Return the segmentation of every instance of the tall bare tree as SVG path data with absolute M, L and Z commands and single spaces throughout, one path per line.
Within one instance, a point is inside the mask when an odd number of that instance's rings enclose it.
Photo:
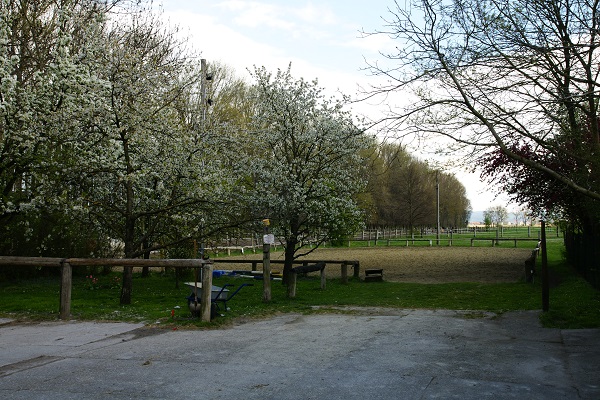
M 390 112 L 384 122 L 399 135 L 415 135 L 422 138 L 437 137 L 443 151 L 465 150 L 464 154 L 472 159 L 486 154 L 494 159 L 494 155 L 531 170 L 538 171 L 545 181 L 553 181 L 570 192 L 596 201 L 600 201 L 599 162 L 600 138 L 598 122 L 598 75 L 600 20 L 597 0 L 411 0 L 406 2 L 395 2 L 389 10 L 384 28 L 367 34 L 381 34 L 391 37 L 397 45 L 379 61 L 370 65 L 372 73 L 385 77 L 388 83 L 374 88 L 371 95 L 404 92 L 412 96 L 403 108 L 390 107 Z M 563 135 L 578 140 L 556 140 Z
M 484 212 L 484 219 L 489 220 L 492 225 L 499 226 L 503 224 L 507 221 L 508 217 L 508 212 L 505 207 L 498 205 L 487 208 Z

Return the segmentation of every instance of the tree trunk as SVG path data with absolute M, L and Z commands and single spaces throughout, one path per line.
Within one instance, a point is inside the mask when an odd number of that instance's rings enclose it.
M 144 256 L 143 254 L 144 259 L 150 259 L 150 251 L 148 251 L 150 245 L 149 232 L 148 232 L 151 228 L 151 221 L 149 216 L 147 216 L 139 221 L 142 223 L 142 233 L 143 237 L 142 244 L 142 251 L 144 251 Z M 149 276 L 149 267 L 144 266 L 142 270 L 142 277 L 145 278 Z M 157 188 L 157 178 L 154 182 L 153 189 L 156 190 Z
M 144 266 L 142 270 L 142 277 L 145 278 L 149 276 L 149 268 L 148 266 Z M 145 251 L 143 257 L 145 259 L 150 259 L 150 253 L 149 251 Z M 147 240 L 144 240 L 143 247 L 144 250 L 148 248 L 149 246 L 149 244 Z
M 127 305 L 131 304 L 132 284 L 132 277 L 133 267 L 129 266 L 125 266 L 123 272 L 123 281 L 120 299 L 120 305 Z
M 295 252 L 296 248 L 297 241 L 294 237 L 294 239 L 286 239 L 284 265 L 283 271 L 282 284 L 288 286 L 292 281 L 292 271 Z
M 133 258 L 135 250 L 135 244 L 134 240 L 135 234 L 135 218 L 133 215 L 133 184 L 127 181 L 126 185 L 127 205 L 125 223 L 125 258 Z M 124 267 L 123 274 L 123 280 L 120 301 L 120 305 L 131 305 L 133 267 Z

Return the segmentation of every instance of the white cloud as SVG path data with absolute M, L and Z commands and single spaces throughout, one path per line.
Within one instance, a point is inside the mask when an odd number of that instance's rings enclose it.
M 289 20 L 282 18 L 283 12 L 283 8 L 273 5 L 260 2 L 236 1 L 227 1 L 218 4 L 218 6 L 234 14 L 232 20 L 237 26 L 254 28 L 263 27 L 269 27 L 277 29 L 288 30 L 292 29 L 294 24 Z
M 276 47 L 264 42 L 258 42 L 219 22 L 217 18 L 205 15 L 181 11 L 167 12 L 167 16 L 173 20 L 178 21 L 184 33 L 189 35 L 191 44 L 202 53 L 203 58 L 222 61 L 227 64 L 243 70 L 255 63 L 261 58 L 271 59 L 281 57 L 281 50 Z
M 281 30 L 285 32 L 305 31 L 309 31 L 319 26 L 329 26 L 336 25 L 338 22 L 336 15 L 330 7 L 319 6 L 309 3 L 300 7 L 294 7 L 284 3 L 276 5 L 264 2 L 248 1 L 237 1 L 226 1 L 216 4 L 218 8 L 235 16 L 231 20 L 237 25 L 242 27 L 257 28 L 262 28 L 267 27 Z
M 316 7 L 313 3 L 309 3 L 304 6 L 294 10 L 293 13 L 305 23 L 311 25 L 323 25 L 332 26 L 340 23 L 334 11 L 330 7 L 321 5 Z
M 263 66 L 271 70 L 287 68 L 288 64 L 292 61 L 292 73 L 296 76 L 310 80 L 318 78 L 321 85 L 332 91 L 342 90 L 344 93 L 352 95 L 356 90 L 357 81 L 366 79 L 366 75 L 357 67 L 355 71 L 340 68 L 326 60 L 321 64 L 312 60 L 296 55 L 296 49 L 277 46 L 266 40 L 258 41 L 234 28 L 230 25 L 226 25 L 217 17 L 182 10 L 166 12 L 166 16 L 180 25 L 184 34 L 189 34 L 191 44 L 202 53 L 202 57 L 211 60 L 218 60 L 237 69 L 240 75 L 244 75 L 246 70 L 254 65 Z
M 257 30 L 253 33 L 264 34 L 265 29 L 272 29 L 278 32 L 279 40 L 287 36 L 294 38 L 302 38 L 327 39 L 332 37 L 331 28 L 339 29 L 342 22 L 331 7 L 324 5 L 316 5 L 310 2 L 299 7 L 293 6 L 288 3 L 274 4 L 265 2 L 232 0 L 219 3 L 215 7 L 230 15 L 230 19 L 237 27 Z M 247 30 L 246 34 L 253 34 Z

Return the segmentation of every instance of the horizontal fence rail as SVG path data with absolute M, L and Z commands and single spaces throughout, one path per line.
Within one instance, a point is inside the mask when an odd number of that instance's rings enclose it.
M 491 243 L 492 247 L 502 241 L 513 241 L 514 243 L 514 247 L 516 248 L 517 247 L 517 243 L 523 241 L 535 241 L 539 242 L 539 239 L 529 238 L 472 238 L 470 239 L 472 248 L 474 245 L 474 241 L 491 241 Z
M 21 267 L 31 266 L 40 267 L 54 267 L 61 268 L 61 281 L 59 315 L 60 319 L 70 319 L 72 283 L 72 267 L 93 266 L 134 267 L 164 268 L 162 267 L 185 268 L 202 268 L 202 286 L 206 288 L 212 287 L 212 260 L 192 259 L 115 259 L 93 258 L 64 258 L 0 256 L 0 267 L 4 266 Z M 211 290 L 203 290 L 200 298 L 201 308 L 201 321 L 210 322 L 211 295 Z

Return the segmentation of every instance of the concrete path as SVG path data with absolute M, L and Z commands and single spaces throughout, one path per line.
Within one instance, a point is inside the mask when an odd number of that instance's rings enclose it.
M 209 399 L 478 399 L 600 399 L 600 330 L 561 330 L 540 328 L 537 312 L 513 312 L 500 315 L 448 311 L 361 309 L 344 314 L 284 315 L 217 330 L 170 330 L 144 327 L 140 324 L 78 322 L 53 322 L 22 324 L 0 319 L 0 360 L 0 399 L 169 399 L 186 398 Z

